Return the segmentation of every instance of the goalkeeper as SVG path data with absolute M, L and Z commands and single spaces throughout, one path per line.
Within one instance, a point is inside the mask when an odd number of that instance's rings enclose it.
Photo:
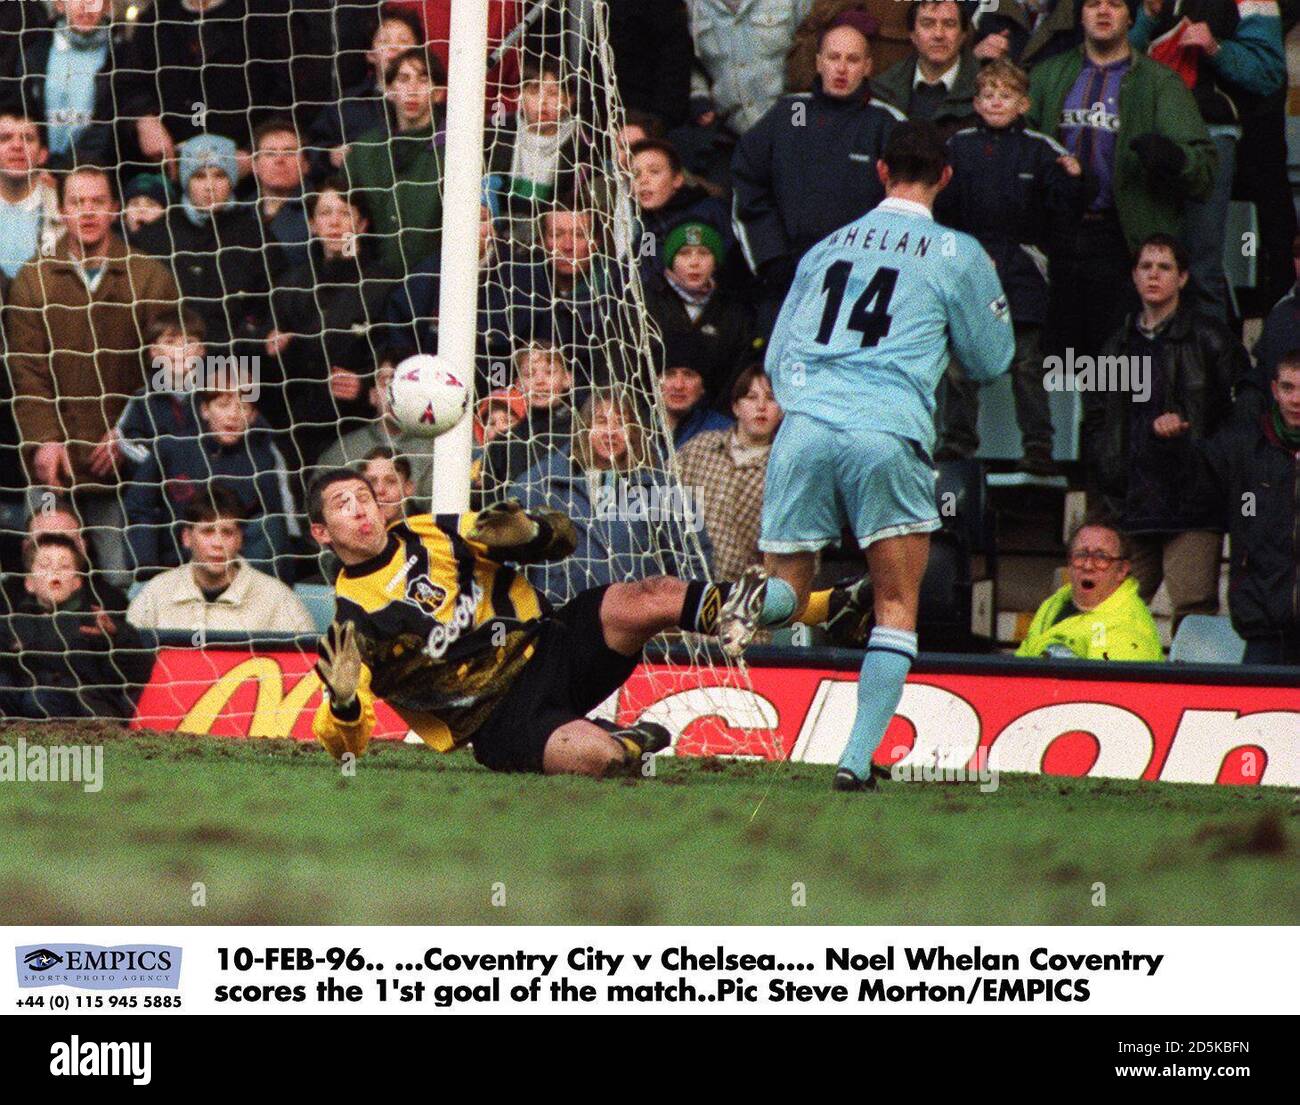
M 632 766 L 671 744 L 666 728 L 646 721 L 628 727 L 588 720 L 585 714 L 617 690 L 633 672 L 647 641 L 668 628 L 712 635 L 730 587 L 662 576 L 588 589 L 555 610 L 512 565 L 558 560 L 574 551 L 575 533 L 570 518 L 559 512 L 527 513 L 513 500 L 471 514 L 404 517 L 387 526 L 369 482 L 351 469 L 333 469 L 318 476 L 307 494 L 312 536 L 343 563 L 336 580 L 336 619 L 321 642 L 317 671 L 326 692 L 312 724 L 316 736 L 335 758 L 363 754 L 375 726 L 374 700 L 381 697 L 428 745 L 443 753 L 470 742 L 477 760 L 491 770 L 601 776 Z

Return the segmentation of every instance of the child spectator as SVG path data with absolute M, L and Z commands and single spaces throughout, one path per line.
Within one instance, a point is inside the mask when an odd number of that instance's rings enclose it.
M 301 534 L 284 459 L 267 426 L 259 418 L 256 405 L 238 389 L 204 390 L 197 396 L 202 432 L 196 437 L 159 438 L 150 456 L 138 467 L 125 497 L 127 534 L 138 571 L 148 574 L 180 564 L 181 552 L 175 529 L 187 506 L 215 480 L 230 490 L 242 504 L 248 518 L 246 551 L 249 562 L 283 580 L 294 578 L 291 539 Z
M 57 718 L 131 718 L 137 698 L 152 665 L 152 654 L 145 650 L 133 628 L 98 605 L 85 582 L 85 558 L 73 538 L 60 532 L 39 535 L 25 555 L 25 596 L 15 611 L 0 622 L 0 715 L 41 720 Z
M 1025 128 L 1024 117 L 1030 106 L 1028 76 L 1011 62 L 1001 59 L 988 62 L 977 75 L 974 105 L 980 123 L 951 137 L 948 146 L 953 180 L 939 196 L 936 213 L 939 220 L 976 237 L 993 260 L 1009 303 L 1017 341 L 1012 378 L 1016 414 L 1025 452 L 1019 468 L 1036 475 L 1056 475 L 1052 454 L 1053 430 L 1040 353 L 1040 334 L 1048 316 L 1048 253 L 1063 223 L 1081 216 L 1084 193 L 1079 163 L 1051 138 Z M 978 446 L 978 384 L 950 375 L 940 458 L 973 455 Z
M 123 227 L 128 237 L 136 235 L 143 227 L 156 223 L 165 216 L 171 200 L 170 190 L 166 177 L 157 173 L 139 173 L 130 179 L 123 191 Z
M 486 488 L 498 487 L 518 479 L 549 449 L 566 449 L 573 429 L 572 376 L 560 347 L 543 342 L 534 342 L 519 350 L 514 357 L 515 381 L 514 390 L 519 396 L 521 411 L 506 432 L 486 442 L 481 483 Z
M 28 517 L 21 545 L 21 557 L 29 556 L 39 538 L 47 534 L 61 534 L 72 539 L 86 564 L 86 580 L 92 604 L 96 604 L 112 615 L 124 614 L 127 607 L 126 594 L 107 581 L 91 562 L 81 522 L 68 499 L 56 498 L 46 501 Z M 15 589 L 7 583 L 5 595 L 8 610 L 15 609 L 25 592 L 20 587 Z
M 126 616 L 130 623 L 140 629 L 216 632 L 291 632 L 315 634 L 315 623 L 297 595 L 284 583 L 250 566 L 243 556 L 245 510 L 237 497 L 219 484 L 194 499 L 185 508 L 180 540 L 188 556 L 187 562 L 151 578 L 132 599 Z
M 195 378 L 206 357 L 203 320 L 189 309 L 167 311 L 156 318 L 148 331 L 147 374 L 150 383 L 137 391 L 128 401 L 114 428 L 114 444 L 129 466 L 134 467 L 148 459 L 157 440 L 163 437 L 194 437 L 200 432 L 194 401 Z
M 204 319 L 208 342 L 219 345 L 255 333 L 266 313 L 267 279 L 262 253 L 262 233 L 256 217 L 243 205 L 230 202 L 237 177 L 236 147 L 232 140 L 215 135 L 200 135 L 182 144 L 179 150 L 182 203 L 171 207 L 166 217 L 141 228 L 130 239 L 132 246 L 170 265 L 185 303 Z
M 400 10 L 383 9 L 365 58 L 370 72 L 363 81 L 344 89 L 340 100 L 324 105 L 313 122 L 308 133 L 313 178 L 319 179 L 341 169 L 350 146 L 370 131 L 386 127 L 384 76 L 389 64 L 398 56 L 423 42 L 423 31 L 414 15 Z
M 350 147 L 343 173 L 351 188 L 360 190 L 369 211 L 374 232 L 379 238 L 378 259 L 392 271 L 403 272 L 440 250 L 442 167 L 446 89 L 446 74 L 438 60 L 419 48 L 400 53 L 389 65 L 384 77 L 392 124 L 369 132 Z
M 56 189 L 44 179 L 42 171 L 49 158 L 41 124 L 21 114 L 10 111 L 0 111 L 0 271 L 6 281 L 15 278 L 24 264 L 38 254 L 50 255 L 63 232 Z
M 666 142 L 645 139 L 631 148 L 631 160 L 634 194 L 640 206 L 640 233 L 633 238 L 633 248 L 641 260 L 643 278 L 659 273 L 662 269 L 665 244 L 672 229 L 683 222 L 706 223 L 714 227 L 721 239 L 723 259 L 731 246 L 730 213 L 719 188 L 688 180 L 681 160 L 676 150 Z
M 709 223 L 691 221 L 672 228 L 664 242 L 664 271 L 645 284 L 646 309 L 666 339 L 682 333 L 694 334 L 702 348 L 707 378 L 721 382 L 730 380 L 754 354 L 757 336 L 752 311 L 743 299 L 718 286 L 717 273 L 724 256 L 724 238 L 717 228 Z
M 783 415 L 762 366 L 755 365 L 743 370 L 731 389 L 731 408 L 737 420 L 735 429 L 702 431 L 677 453 L 676 464 L 683 488 L 695 497 L 713 550 L 714 579 L 736 581 L 747 567 L 764 562 L 758 544 L 767 458 Z
M 559 58 L 550 57 L 524 63 L 518 111 L 501 118 L 489 135 L 488 171 L 494 189 L 503 196 L 507 210 L 521 219 L 531 216 L 534 203 L 550 201 L 559 193 L 572 194 L 575 184 L 574 173 L 586 159 L 576 148 L 581 137 L 572 114 L 572 96 L 562 77 Z
M 475 444 L 480 450 L 505 435 L 522 420 L 525 408 L 524 398 L 517 388 L 512 386 L 492 391 L 479 403 L 476 411 L 474 427 Z

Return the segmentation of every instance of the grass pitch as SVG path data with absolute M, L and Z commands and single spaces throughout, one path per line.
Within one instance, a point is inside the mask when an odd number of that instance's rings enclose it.
M 0 782 L 0 923 L 145 924 L 577 924 L 1293 924 L 1300 920 L 1300 865 L 1296 861 L 1299 805 L 1294 791 L 1006 776 L 996 792 L 982 795 L 975 785 L 898 783 L 866 797 L 829 793 L 830 767 L 661 759 L 654 780 L 593 780 L 490 775 L 463 753 L 443 757 L 417 746 L 375 744 L 349 779 L 314 744 L 135 733 L 89 724 L 5 727 L 3 742 L 104 744 L 104 787 L 93 794 L 74 784 Z

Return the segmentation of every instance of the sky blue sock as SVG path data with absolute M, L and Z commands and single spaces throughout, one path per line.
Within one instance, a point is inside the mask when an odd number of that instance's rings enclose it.
M 768 626 L 784 624 L 792 619 L 795 613 L 796 597 L 795 593 L 788 583 L 776 577 L 769 577 L 765 586 L 764 602 L 759 621 L 761 625 Z
M 872 631 L 859 675 L 857 712 L 847 745 L 838 766 L 849 770 L 860 780 L 867 779 L 872 758 L 882 740 L 899 703 L 906 677 L 917 654 L 917 635 L 913 632 L 878 625 Z

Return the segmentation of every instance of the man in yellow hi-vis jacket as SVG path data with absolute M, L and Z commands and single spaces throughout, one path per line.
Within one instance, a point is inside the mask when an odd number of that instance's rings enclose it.
M 1086 524 L 1078 529 L 1070 544 L 1068 571 L 1070 581 L 1041 604 L 1016 655 L 1021 657 L 1062 656 L 1088 659 L 1158 661 L 1164 658 L 1157 628 L 1139 594 L 1136 580 L 1129 577 L 1130 564 L 1120 533 L 1103 524 Z

